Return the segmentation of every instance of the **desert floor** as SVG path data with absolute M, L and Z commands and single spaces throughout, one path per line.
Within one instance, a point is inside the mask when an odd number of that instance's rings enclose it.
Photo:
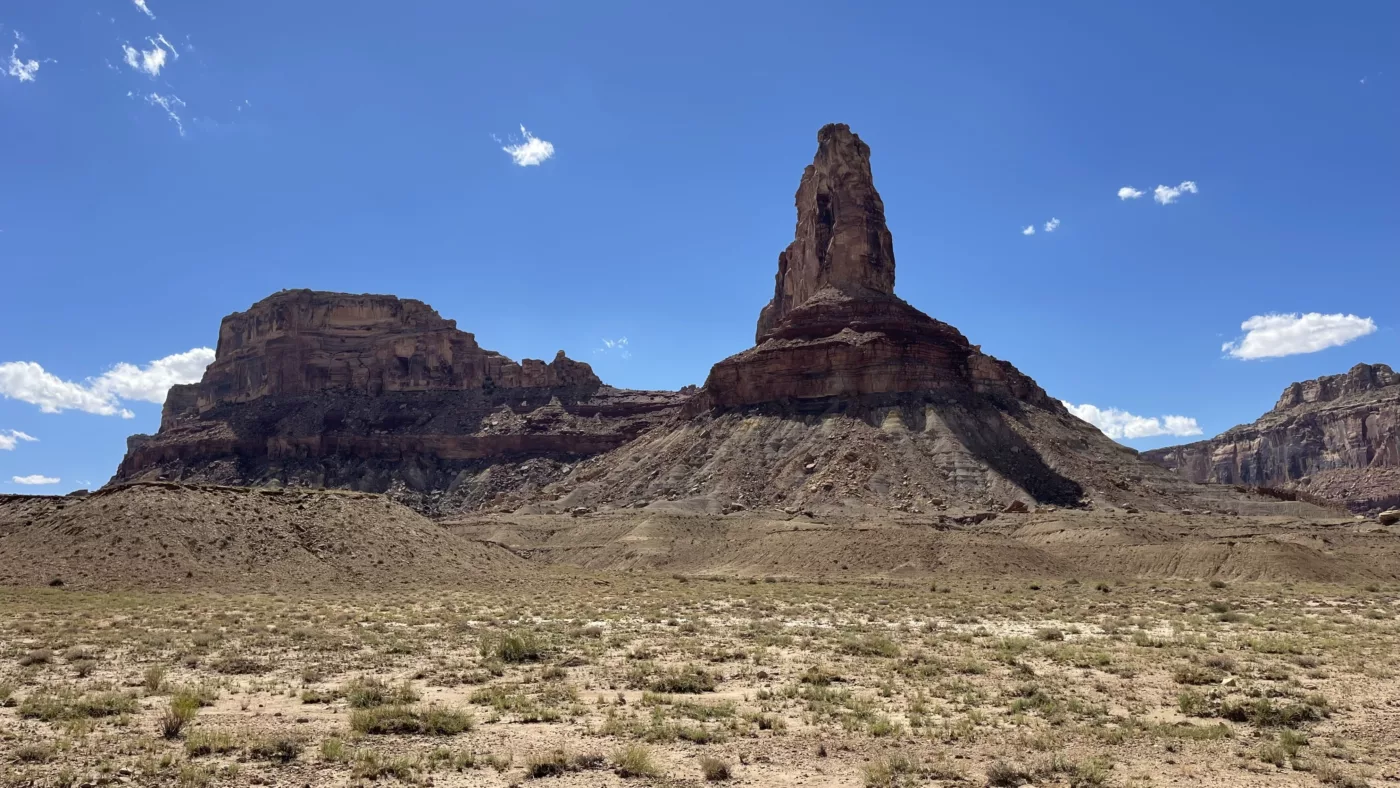
M 546 567 L 486 581 L 476 590 L 222 594 L 205 591 L 126 593 L 54 589 L 0 591 L 0 784 L 17 786 L 136 785 L 700 785 L 708 782 L 769 786 L 1026 785 L 1380 785 L 1400 781 L 1400 585 L 1067 578 L 950 581 L 739 579 Z

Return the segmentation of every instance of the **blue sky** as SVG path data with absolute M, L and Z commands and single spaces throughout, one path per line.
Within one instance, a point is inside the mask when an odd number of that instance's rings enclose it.
M 162 387 L 198 371 L 198 348 L 214 345 L 219 318 L 282 288 L 302 287 L 419 297 L 507 356 L 549 358 L 561 347 L 617 386 L 666 389 L 703 381 L 711 363 L 747 347 L 794 223 L 793 195 L 822 123 L 847 122 L 868 142 L 895 243 L 898 294 L 1034 377 L 1060 399 L 1158 420 L 1115 422 L 1132 435 L 1197 428 L 1207 436 L 1259 416 L 1289 382 L 1396 358 L 1399 272 L 1400 6 L 1392 2 L 1080 3 L 572 3 L 243 3 L 110 0 L 15 0 L 0 8 L 0 391 L 0 490 L 57 492 L 107 481 L 130 433 L 155 431 Z M 502 147 L 523 142 L 520 125 L 553 147 L 549 159 L 521 167 Z M 1237 353 L 1288 356 L 1240 360 L 1221 350 L 1263 319 Z M 1193 439 L 1161 434 L 1123 439 L 1139 449 Z M 45 486 L 13 483 L 31 475 L 61 480 Z

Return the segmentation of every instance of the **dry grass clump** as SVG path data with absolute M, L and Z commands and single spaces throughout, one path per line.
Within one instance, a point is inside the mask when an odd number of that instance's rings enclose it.
M 659 777 L 661 772 L 650 749 L 644 745 L 638 744 L 631 744 L 615 752 L 612 759 L 615 772 L 622 778 L 652 778 Z
M 358 709 L 351 714 L 350 727 L 355 732 L 374 735 L 400 735 L 419 734 L 441 736 L 451 736 L 470 730 L 475 722 L 469 713 L 449 708 L 433 706 L 421 710 L 401 705 Z

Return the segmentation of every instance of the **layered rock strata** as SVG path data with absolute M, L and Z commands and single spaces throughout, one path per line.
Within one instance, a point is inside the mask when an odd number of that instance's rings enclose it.
M 712 512 L 767 504 L 789 509 L 855 503 L 923 511 L 940 508 L 1136 502 L 1161 507 L 1178 504 L 1188 486 L 1075 417 L 1014 366 L 983 353 L 955 328 L 928 316 L 894 295 L 895 257 L 882 200 L 874 185 L 868 146 L 844 124 L 820 129 L 813 163 L 804 169 L 795 197 L 797 219 L 794 240 L 779 256 L 773 297 L 760 313 L 753 347 L 714 365 L 701 392 L 685 404 L 682 420 L 582 464 L 568 479 L 548 489 L 564 502 L 639 506 L 667 500 Z
M 589 366 L 559 353 L 552 362 L 527 359 L 519 363 L 478 346 L 474 337 L 421 302 L 380 295 L 355 295 L 298 290 L 281 292 L 223 320 L 215 359 L 198 384 L 173 387 L 167 397 L 158 434 L 133 436 L 114 480 L 181 479 L 236 484 L 284 484 L 394 492 L 405 501 L 427 511 L 479 508 L 551 480 L 579 458 L 616 448 L 674 412 L 684 393 L 624 391 L 604 386 Z
M 1145 457 L 1194 481 L 1278 488 L 1301 492 L 1360 511 L 1373 511 L 1400 503 L 1400 375 L 1384 364 L 1358 364 L 1346 373 L 1290 384 L 1270 411 L 1251 424 L 1237 426 L 1209 440 L 1144 452 Z

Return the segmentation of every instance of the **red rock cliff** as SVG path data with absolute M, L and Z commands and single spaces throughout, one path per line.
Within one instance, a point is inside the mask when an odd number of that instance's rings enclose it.
M 1209 440 L 1143 452 L 1145 458 L 1169 468 L 1194 481 L 1295 489 L 1363 512 L 1400 503 L 1400 375 L 1384 364 L 1358 364 L 1346 373 L 1289 384 L 1273 409 L 1251 424 L 1237 426 Z
M 561 350 L 552 363 L 529 359 L 518 364 L 500 354 L 480 348 L 472 334 L 458 330 L 455 321 L 445 319 L 423 302 L 381 295 L 361 295 L 296 290 L 280 292 L 222 320 L 216 356 L 200 385 L 199 406 L 202 411 L 225 403 L 244 402 L 266 396 L 295 395 L 334 390 L 375 396 L 385 392 L 475 390 L 486 387 L 551 389 L 556 388 L 596 389 L 601 383 L 587 364 L 569 360 Z
M 113 482 L 148 479 L 208 481 L 241 485 L 283 484 L 338 487 L 391 493 L 426 512 L 448 512 L 494 505 L 519 505 L 520 495 L 565 472 L 572 461 L 620 446 L 676 410 L 685 393 L 623 391 L 604 386 L 587 364 L 570 360 L 560 351 L 552 362 L 527 359 L 520 363 L 478 346 L 474 338 L 421 302 L 382 295 L 358 295 L 297 290 L 280 292 L 222 320 L 216 356 L 200 383 L 171 388 L 156 436 L 134 435 Z

